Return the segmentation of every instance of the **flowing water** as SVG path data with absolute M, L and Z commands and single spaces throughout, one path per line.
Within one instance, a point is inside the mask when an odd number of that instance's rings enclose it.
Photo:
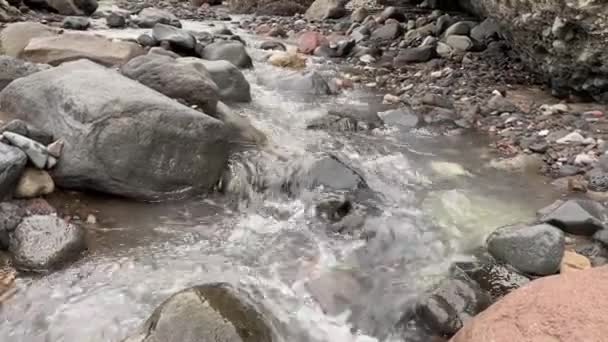
M 408 337 L 393 329 L 401 315 L 422 291 L 445 273 L 451 261 L 467 257 L 467 252 L 482 243 L 484 237 L 497 226 L 531 218 L 536 210 L 555 199 L 540 176 L 502 173 L 485 166 L 493 156 L 487 148 L 487 140 L 473 134 L 461 136 L 438 136 L 425 129 L 409 132 L 388 127 L 364 133 L 341 133 L 305 129 L 307 121 L 323 114 L 328 105 L 365 103 L 380 109 L 382 96 L 370 90 L 351 90 L 338 95 L 312 99 L 265 88 L 258 83 L 258 75 L 278 75 L 287 71 L 256 61 L 254 69 L 245 73 L 252 86 L 253 103 L 231 106 L 269 136 L 270 147 L 260 152 L 247 152 L 235 159 L 234 166 L 251 165 L 249 173 L 263 172 L 266 179 L 302 177 L 290 171 L 309 162 L 312 156 L 320 152 L 336 153 L 359 169 L 377 196 L 378 213 L 367 218 L 364 228 L 377 234 L 369 240 L 331 233 L 313 211 L 319 193 L 301 190 L 291 197 L 271 191 L 259 192 L 244 177 L 238 189 L 240 196 L 219 195 L 179 202 L 147 204 L 107 197 L 67 193 L 57 195 L 50 200 L 59 207 L 83 218 L 94 213 L 98 223 L 88 224 L 90 251 L 84 258 L 64 269 L 43 277 L 20 278 L 17 283 L 19 291 L 0 311 L 0 341 L 47 342 L 54 341 L 121 341 L 169 295 L 188 286 L 215 281 L 230 282 L 249 289 L 283 324 L 281 332 L 283 341 L 407 341 Z M 340 312 L 325 312 L 305 283 L 329 272 L 355 277 L 337 276 L 320 287 L 322 294 L 343 296 Z M 138 30 L 101 31 L 114 37 L 134 37 Z M 185 22 L 186 29 L 208 30 L 202 23 Z M 254 56 L 262 54 L 250 40 L 250 53 Z M 334 69 L 332 65 L 317 65 L 310 68 Z

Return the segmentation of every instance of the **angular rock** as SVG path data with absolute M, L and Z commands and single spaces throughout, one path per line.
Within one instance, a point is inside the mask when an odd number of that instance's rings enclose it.
M 465 324 L 463 328 L 450 342 L 481 342 L 544 341 L 603 341 L 608 331 L 608 318 L 602 314 L 604 306 L 608 305 L 608 300 L 604 294 L 604 289 L 608 284 L 608 267 L 605 266 L 538 279 L 523 287 L 514 291 Z
M 342 17 L 346 15 L 346 10 L 344 7 L 346 1 L 340 0 L 315 0 L 305 13 L 305 18 L 308 20 L 316 20 L 318 21 L 328 19 L 337 19 Z
M 166 197 L 175 197 L 209 190 L 217 183 L 227 162 L 230 133 L 220 121 L 183 105 L 137 82 L 89 61 L 76 61 L 14 81 L 0 93 L 0 107 L 26 122 L 35 122 L 39 127 L 55 136 L 64 138 L 65 144 L 60 162 L 53 170 L 53 179 L 57 185 L 66 188 L 97 191 L 146 200 L 156 200 Z
M 49 65 L 41 64 L 37 64 L 31 63 L 24 61 L 8 56 L 0 56 L 0 91 L 7 85 L 14 80 L 21 77 L 27 76 L 36 72 L 37 72 L 51 68 Z
M 35 38 L 30 41 L 21 54 L 21 58 L 25 59 L 32 62 L 49 64 L 55 66 L 67 62 L 79 59 L 87 59 L 106 66 L 121 65 L 133 58 L 144 53 L 143 49 L 138 45 L 134 43 L 123 41 L 113 41 L 104 37 L 80 33 L 66 33 L 52 37 Z
M 210 335 L 213 341 L 245 342 L 271 342 L 277 340 L 271 328 L 270 319 L 266 317 L 247 293 L 226 283 L 211 283 L 190 288 L 174 294 L 157 308 L 151 316 L 135 334 L 124 342 L 155 342 L 159 341 L 174 342 L 196 342 L 205 341 Z
M 400 23 L 393 21 L 385 24 L 379 27 L 373 31 L 370 38 L 376 41 L 391 41 L 395 39 L 400 36 L 403 32 L 403 28 L 402 28 Z
M 463 35 L 449 35 L 446 40 L 446 44 L 453 48 L 454 50 L 459 51 L 468 51 L 472 49 L 473 49 L 474 45 L 473 41 L 468 37 Z
M 247 53 L 244 45 L 238 42 L 230 41 L 220 41 L 207 45 L 204 49 L 201 58 L 209 60 L 225 60 L 233 64 L 239 68 L 249 68 L 253 67 L 251 58 Z
M 23 270 L 38 272 L 51 270 L 72 259 L 84 250 L 86 246 L 84 239 L 84 232 L 80 227 L 67 223 L 63 220 L 54 216 L 36 215 L 24 218 L 14 231 L 10 234 L 9 251 L 12 253 L 16 268 Z
M 25 214 L 24 210 L 19 206 L 13 203 L 8 202 L 0 203 L 0 249 L 5 250 L 9 248 L 9 234 L 15 230 L 18 225 L 21 221 Z
M 498 25 L 495 20 L 491 19 L 485 19 L 484 21 L 472 28 L 470 34 L 471 38 L 480 43 L 486 43 L 486 44 L 490 41 L 498 39 L 500 35 L 500 30 Z
M 32 168 L 26 168 L 22 174 L 15 189 L 14 196 L 18 198 L 32 198 L 51 194 L 55 188 L 54 183 L 50 175 L 46 171 Z
M 547 208 L 540 210 L 544 213 L 540 218 L 542 222 L 545 222 L 557 227 L 570 234 L 590 236 L 599 230 L 606 228 L 604 223 L 607 218 L 606 209 L 600 204 L 591 200 L 574 199 L 561 203 L 555 203 Z
M 487 239 L 488 251 L 496 258 L 513 266 L 524 273 L 538 275 L 548 275 L 556 273 L 559 269 L 565 248 L 565 238 L 563 232 L 557 228 L 547 224 L 541 224 L 533 226 L 519 225 L 502 227 L 493 232 Z
M 318 73 L 314 71 L 304 72 L 297 72 L 295 71 L 287 74 L 275 75 L 258 75 L 260 82 L 265 86 L 269 88 L 303 95 L 330 95 L 330 90 L 329 86 L 323 77 Z
M 106 18 L 106 25 L 110 28 L 122 28 L 126 26 L 127 24 L 127 20 L 126 16 L 121 13 L 115 12 L 111 12 Z
M 6 26 L 0 33 L 0 52 L 10 57 L 19 58 L 23 50 L 33 38 L 52 37 L 59 35 L 59 29 L 50 27 L 36 22 L 21 22 L 19 23 L 12 23 Z
M 453 335 L 469 320 L 485 309 L 490 305 L 490 296 L 473 281 L 468 276 L 459 273 L 450 277 L 439 284 L 437 288 L 432 291 L 417 304 L 416 310 L 416 314 L 419 320 L 425 324 L 430 331 L 439 335 Z
M 312 54 L 317 47 L 328 44 L 327 40 L 321 33 L 312 31 L 308 31 L 303 33 L 299 36 L 297 46 L 298 44 L 298 52 L 306 54 Z
M 16 185 L 27 162 L 27 157 L 24 152 L 17 148 L 0 142 L 0 199 L 8 197 L 12 192 Z
M 171 50 L 177 52 L 194 53 L 194 50 L 196 42 L 195 38 L 188 32 L 184 30 L 172 26 L 159 23 L 155 25 L 152 31 L 152 36 L 156 41 L 161 42 L 167 42 L 171 45 Z
M 493 301 L 500 299 L 512 291 L 530 282 L 528 277 L 518 272 L 510 266 L 499 263 L 490 256 L 477 260 L 466 262 L 460 262 L 456 263 L 457 267 L 464 272 L 484 290 L 488 292 L 491 296 Z
M 54 10 L 60 14 L 65 15 L 81 15 L 88 16 L 93 14 L 97 9 L 98 5 L 96 0 L 24 0 L 24 4 L 30 6 L 28 7 L 45 9 L 49 8 Z
M 134 20 L 136 25 L 142 28 L 153 28 L 157 23 L 173 26 L 180 28 L 182 27 L 181 22 L 174 15 L 167 11 L 152 7 L 148 7 L 141 10 L 141 11 Z
M 214 114 L 219 97 L 219 90 L 217 85 L 213 81 L 211 76 L 202 63 L 196 63 L 188 62 L 188 59 L 180 61 L 170 57 L 153 54 L 141 56 L 135 58 L 123 66 L 120 70 L 122 74 L 143 84 L 169 97 L 182 100 L 191 105 L 196 105 L 203 109 L 207 114 Z
M 427 46 L 425 47 L 411 48 L 400 50 L 398 55 L 395 58 L 392 65 L 396 68 L 400 68 L 412 63 L 419 63 L 426 62 L 430 60 L 434 57 L 435 48 L 431 46 Z
M 23 151 L 28 157 L 28 158 L 33 165 L 40 169 L 44 169 L 47 163 L 48 157 L 48 152 L 45 146 L 33 140 L 15 133 L 10 132 L 6 132 L 2 133 L 5 139 L 12 145 L 17 147 Z

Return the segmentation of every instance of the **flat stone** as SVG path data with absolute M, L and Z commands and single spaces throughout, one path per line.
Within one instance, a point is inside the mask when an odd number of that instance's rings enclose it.
M 591 268 L 591 261 L 586 257 L 575 252 L 569 251 L 565 251 L 560 267 L 560 273 L 572 272 L 573 271 L 578 271 Z
M 15 146 L 22 150 L 26 154 L 33 165 L 40 169 L 44 169 L 47 162 L 48 157 L 48 153 L 45 146 L 33 140 L 15 133 L 9 132 L 4 132 L 3 135 L 5 139 Z
M 590 236 L 599 230 L 604 229 L 604 222 L 606 218 L 606 209 L 600 204 L 591 200 L 583 200 L 577 199 L 568 201 L 561 203 L 557 203 L 541 211 L 545 215 L 541 215 L 540 220 L 555 226 L 570 234 Z

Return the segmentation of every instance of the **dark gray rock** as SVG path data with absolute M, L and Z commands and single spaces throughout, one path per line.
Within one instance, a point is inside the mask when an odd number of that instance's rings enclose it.
M 51 66 L 44 64 L 39 64 L 27 62 L 19 59 L 4 55 L 0 55 L 0 91 L 5 87 L 12 81 L 21 77 L 27 76 L 34 73 L 51 68 Z
M 96 0 L 24 0 L 23 3 L 29 7 L 35 9 L 39 9 L 56 12 L 62 15 L 67 15 L 90 16 L 98 9 L 98 5 Z
M 208 45 L 204 48 L 201 57 L 208 60 L 226 60 L 233 64 L 239 68 L 250 68 L 253 66 L 252 61 L 245 49 L 244 45 L 238 42 L 232 41 L 219 41 Z
M 156 41 L 161 42 L 167 42 L 171 45 L 171 50 L 178 53 L 193 54 L 194 52 L 196 41 L 194 37 L 188 32 L 179 28 L 172 26 L 159 23 L 155 25 L 152 31 L 152 36 Z
M 402 28 L 400 23 L 392 21 L 379 27 L 372 32 L 370 39 L 377 41 L 391 41 L 395 39 L 400 36 L 403 32 L 403 28 Z
M 394 58 L 393 65 L 396 69 L 414 63 L 419 63 L 426 62 L 430 60 L 434 57 L 435 53 L 435 48 L 432 46 L 427 46 L 423 47 L 411 48 L 400 50 L 398 55 Z
M 194 110 L 114 71 L 85 60 L 64 63 L 59 67 L 37 73 L 14 81 L 0 93 L 0 107 L 29 123 L 34 123 L 43 130 L 63 139 L 65 143 L 60 162 L 53 170 L 53 180 L 60 187 L 84 190 L 92 190 L 146 200 L 154 200 L 208 191 L 217 183 L 227 162 L 229 151 L 230 132 L 221 121 Z
M 384 22 L 389 19 L 393 19 L 399 22 L 405 22 L 406 18 L 403 12 L 396 8 L 397 7 L 389 6 L 384 9 L 378 17 L 378 21 L 380 22 Z
M 69 17 L 64 18 L 63 22 L 62 23 L 62 27 L 66 29 L 77 30 L 87 30 L 90 26 L 90 21 L 88 17 L 69 16 Z
M 25 122 L 21 120 L 16 119 L 10 121 L 6 124 L 0 128 L 0 133 L 8 132 L 12 132 L 29 138 L 43 145 L 49 145 L 54 141 L 53 136 Z
M 478 25 L 472 28 L 470 34 L 471 38 L 480 43 L 488 43 L 488 42 L 499 38 L 500 34 L 500 30 L 498 25 L 495 20 L 488 18 L 483 21 Z
M 7 197 L 11 194 L 15 187 L 27 162 L 27 157 L 24 152 L 17 148 L 0 142 L 0 200 Z
M 463 325 L 468 320 L 487 308 L 491 303 L 489 294 L 480 288 L 479 285 L 469 278 L 466 274 L 459 273 L 453 275 L 439 284 L 437 288 L 433 290 L 426 296 L 420 300 L 416 308 L 416 314 L 419 320 L 432 332 L 437 334 L 450 336 L 456 333 Z
M 597 231 L 605 228 L 604 223 L 606 219 L 606 209 L 600 204 L 591 200 L 573 199 L 564 202 L 560 201 L 553 204 L 548 207 L 541 210 L 542 214 L 541 221 L 545 222 L 557 227 L 570 234 L 591 236 Z
M 445 38 L 451 35 L 461 35 L 468 36 L 471 30 L 478 23 L 467 21 L 461 21 L 453 24 L 447 28 L 444 34 Z
M 174 294 L 157 308 L 151 316 L 135 334 L 124 342 L 191 342 L 214 341 L 247 342 L 272 342 L 277 340 L 272 330 L 271 318 L 266 315 L 251 298 L 249 294 L 226 283 L 211 283 L 190 288 Z
M 265 41 L 260 45 L 260 49 L 265 50 L 274 50 L 285 51 L 287 50 L 284 44 L 280 42 L 274 41 Z
M 435 36 L 439 37 L 445 30 L 453 24 L 454 19 L 448 14 L 444 14 L 437 19 L 433 32 Z
M 528 274 L 541 275 L 548 275 L 556 273 L 559 269 L 564 252 L 565 246 L 565 238 L 563 232 L 557 228 L 547 224 L 533 225 L 535 226 L 520 225 L 508 226 L 499 228 L 490 235 L 487 240 L 488 250 L 494 257 L 500 261 L 510 264 L 520 271 Z
M 219 100 L 219 90 L 217 85 L 213 81 L 211 76 L 202 63 L 190 63 L 186 61 L 181 62 L 173 58 L 156 54 L 150 54 L 134 58 L 126 64 L 122 66 L 120 70 L 122 74 L 143 84 L 169 97 L 182 100 L 191 105 L 196 105 L 203 109 L 206 113 L 213 115 L 216 110 L 217 103 Z
M 151 47 L 158 46 L 160 42 L 159 42 L 153 37 L 149 34 L 142 34 L 137 38 L 137 42 L 141 45 L 145 47 Z
M 126 16 L 121 13 L 113 12 L 111 12 L 106 18 L 106 25 L 110 28 L 122 28 L 126 26 L 127 24 L 127 20 Z
M 152 7 L 147 7 L 142 10 L 134 20 L 134 23 L 138 26 L 142 28 L 152 28 L 158 23 L 177 27 L 178 28 L 182 28 L 181 22 L 174 15 L 167 11 Z
M 14 231 L 22 219 L 26 212 L 19 206 L 15 204 L 7 202 L 2 202 L 4 203 L 0 203 L 0 249 L 5 250 L 9 248 L 9 234 Z
M 80 227 L 67 223 L 63 220 L 55 216 L 48 216 L 37 215 L 24 218 L 16 228 L 10 235 L 9 251 L 12 253 L 15 265 L 18 269 L 38 272 L 51 270 L 70 260 L 86 249 L 84 237 L 84 232 Z
M 268 88 L 301 95 L 330 95 L 330 90 L 329 86 L 323 77 L 315 71 L 303 72 L 293 71 L 295 72 L 277 75 L 258 75 L 258 78 L 261 83 Z
M 211 61 L 194 58 L 184 58 L 182 59 L 178 59 L 178 63 L 182 63 L 194 65 L 202 64 L 207 71 L 211 78 L 218 87 L 220 99 L 225 102 L 251 102 L 250 86 L 243 74 L 238 68 L 231 63 L 223 60 Z

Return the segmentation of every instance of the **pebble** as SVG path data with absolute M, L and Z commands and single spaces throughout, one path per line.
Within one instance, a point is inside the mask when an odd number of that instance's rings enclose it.
M 565 251 L 561 262 L 560 269 L 560 273 L 565 273 L 574 271 L 578 271 L 591 268 L 591 264 L 590 260 L 586 257 L 582 255 L 572 251 Z
M 400 102 L 400 98 L 397 96 L 390 94 L 386 94 L 383 99 L 383 104 L 393 104 L 398 103 Z
M 96 224 L 97 222 L 97 218 L 92 214 L 90 214 L 87 216 L 86 223 L 91 224 Z
M 591 165 L 597 162 L 597 158 L 594 156 L 590 155 L 586 153 L 581 153 L 576 156 L 574 160 L 574 164 L 578 166 L 582 166 Z
M 561 113 L 565 113 L 569 111 L 569 107 L 565 104 L 559 104 L 551 105 L 545 104 L 540 107 L 540 110 L 543 115 L 552 115 Z

